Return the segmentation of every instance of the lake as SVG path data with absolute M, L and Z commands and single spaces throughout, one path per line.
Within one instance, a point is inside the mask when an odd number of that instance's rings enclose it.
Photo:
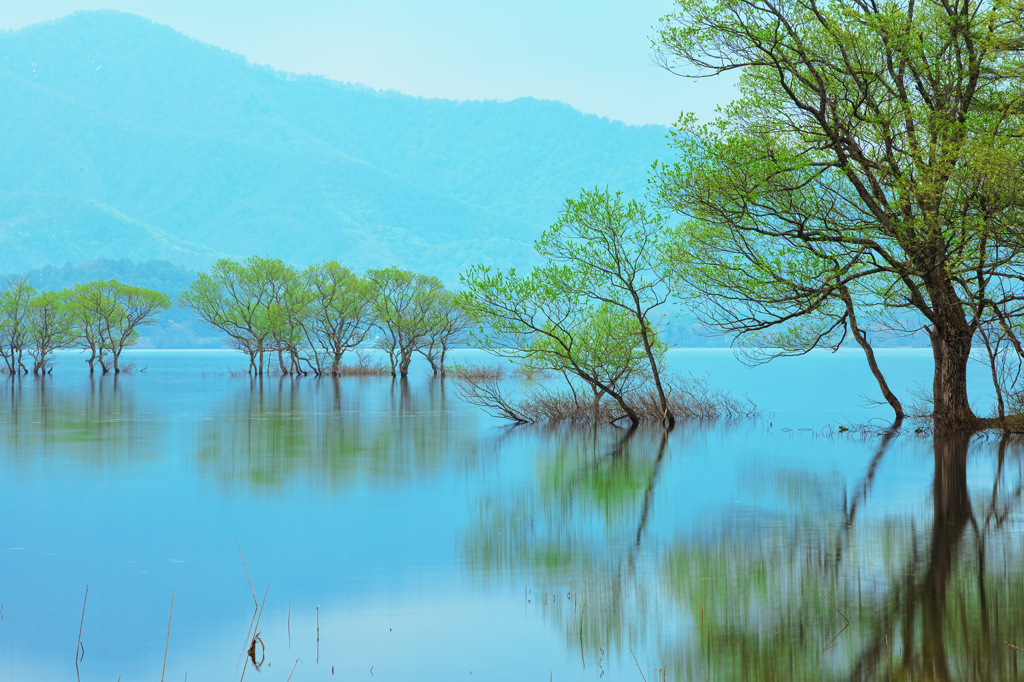
M 1024 642 L 1021 446 L 992 436 L 934 440 L 926 434 L 885 434 L 888 407 L 868 404 L 878 393 L 860 352 L 820 353 L 749 370 L 725 350 L 671 351 L 670 364 L 754 400 L 765 413 L 749 420 L 680 423 L 675 430 L 510 426 L 459 400 L 450 382 L 433 381 L 417 363 L 407 383 L 384 378 L 290 379 L 240 377 L 247 358 L 227 351 L 133 351 L 131 357 L 144 372 L 90 379 L 76 354 L 63 354 L 52 376 L 0 383 L 0 680 L 76 680 L 76 642 L 80 680 L 232 680 L 295 680 L 647 680 L 1020 679 Z M 930 382 L 930 350 L 881 350 L 878 359 L 899 391 Z M 992 409 L 983 366 L 972 369 L 978 409 Z M 840 435 L 838 426 L 871 422 L 878 432 Z M 244 661 L 255 629 L 260 672 Z M 455 362 L 483 356 L 459 350 Z

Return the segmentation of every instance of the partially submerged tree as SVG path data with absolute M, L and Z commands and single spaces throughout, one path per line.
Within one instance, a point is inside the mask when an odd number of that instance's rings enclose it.
M 439 290 L 433 300 L 430 309 L 427 330 L 418 348 L 419 352 L 427 359 L 433 374 L 446 377 L 446 358 L 448 350 L 454 345 L 465 341 L 468 330 L 472 324 L 470 318 L 456 294 L 447 290 Z
M 309 293 L 308 307 L 302 325 L 311 353 L 311 359 L 307 361 L 317 375 L 328 374 L 336 376 L 341 373 L 341 365 L 344 354 L 355 348 L 366 339 L 374 321 L 373 291 L 369 282 L 335 261 L 327 261 L 308 267 L 301 275 Z
M 26 320 L 26 331 L 28 351 L 33 360 L 32 373 L 37 374 L 48 374 L 52 369 L 53 352 L 57 350 L 75 347 L 80 337 L 75 324 L 75 320 L 70 304 L 70 293 L 66 291 L 45 292 L 35 297 L 31 302 Z
M 179 298 L 179 305 L 192 311 L 201 319 L 225 334 L 224 341 L 230 346 L 247 354 L 250 360 L 249 371 L 255 374 L 262 374 L 264 356 L 271 333 L 271 327 L 268 312 L 270 295 L 260 278 L 256 273 L 264 259 L 254 257 L 242 264 L 226 259 L 218 260 L 209 273 L 200 273 L 194 282 Z
M 156 316 L 170 308 L 173 303 L 165 293 L 139 287 L 130 286 L 110 280 L 105 283 L 110 295 L 116 303 L 115 313 L 102 319 L 106 338 L 112 358 L 113 371 L 118 374 L 121 370 L 119 363 L 123 349 L 137 344 L 139 327 L 154 324 Z
M 117 303 L 102 281 L 97 281 L 75 286 L 70 295 L 69 307 L 78 335 L 78 344 L 90 354 L 86 359 L 89 369 L 90 375 L 94 373 L 96 364 L 99 363 L 102 373 L 107 373 L 111 368 L 105 321 L 117 315 Z
M 578 380 L 592 390 L 594 405 L 605 395 L 613 399 L 632 424 L 639 423 L 639 417 L 627 399 L 628 392 L 634 388 L 647 360 L 640 339 L 640 327 L 635 317 L 619 307 L 587 298 L 582 292 L 584 283 L 570 267 L 550 265 L 536 268 L 529 276 L 519 276 L 512 269 L 506 273 L 479 266 L 472 267 L 463 277 L 466 290 L 461 297 L 463 304 L 480 326 L 473 336 L 477 344 L 496 355 L 521 361 L 534 368 L 548 369 Z M 656 345 L 659 354 L 664 350 Z
M 89 361 L 91 372 L 94 361 L 98 361 L 104 373 L 112 370 L 115 374 L 121 372 L 120 359 L 124 349 L 137 343 L 139 327 L 155 323 L 156 316 L 171 307 L 171 300 L 166 294 L 148 289 L 123 284 L 114 280 L 101 280 L 77 288 L 72 296 L 73 316 L 77 321 L 79 331 L 91 353 Z
M 681 276 L 692 290 L 702 322 L 741 337 L 784 341 L 789 351 L 833 344 L 842 323 L 858 329 L 851 312 L 872 308 L 913 313 L 923 319 L 935 356 L 934 415 L 939 425 L 973 428 L 980 424 L 967 398 L 967 365 L 976 332 L 988 312 L 1009 319 L 1024 282 L 1021 189 L 1023 164 L 1020 42 L 1024 35 L 1016 6 L 975 0 L 875 3 L 844 0 L 677 0 L 677 11 L 664 19 L 655 40 L 664 66 L 685 76 L 704 77 L 738 70 L 740 95 L 711 126 L 684 116 L 674 135 L 680 161 L 656 169 L 662 204 L 688 218 L 679 251 Z
M 5 291 L 0 292 L 0 354 L 7 372 L 11 375 L 29 371 L 24 367 L 23 358 L 28 343 L 27 336 L 28 332 L 27 323 L 32 301 L 36 295 L 35 289 L 29 285 L 24 277 L 12 277 L 7 280 Z
M 381 333 L 378 342 L 378 347 L 388 353 L 392 376 L 407 376 L 413 353 L 420 347 L 422 341 L 432 330 L 431 321 L 434 301 L 444 289 L 443 284 L 435 277 L 415 273 L 394 267 L 384 269 L 368 270 L 367 277 L 373 286 L 375 325 Z
M 567 199 L 558 221 L 544 232 L 536 244 L 537 252 L 550 262 L 570 268 L 575 276 L 564 281 L 578 288 L 578 293 L 591 300 L 621 309 L 635 319 L 638 337 L 650 368 L 650 375 L 657 392 L 664 419 L 670 424 L 674 422 L 663 382 L 662 356 L 657 338 L 657 327 L 664 319 L 655 311 L 666 302 L 672 293 L 672 264 L 669 254 L 669 230 L 664 218 L 637 201 L 624 201 L 621 192 L 596 189 L 582 192 L 578 198 Z

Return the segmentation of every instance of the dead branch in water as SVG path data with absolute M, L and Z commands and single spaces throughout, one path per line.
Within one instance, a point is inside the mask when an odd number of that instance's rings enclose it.
M 174 590 L 172 590 L 172 596 L 169 617 L 167 635 L 165 643 L 165 654 L 164 658 L 161 678 L 161 682 L 163 682 L 165 676 L 167 656 L 169 644 L 169 637 L 173 612 Z
M 453 374 L 457 392 L 462 399 L 483 409 L 490 415 L 520 424 L 540 422 L 615 423 L 626 416 L 617 402 L 601 395 L 596 400 L 588 400 L 584 391 L 576 391 L 571 384 L 568 390 L 537 386 L 516 400 L 500 379 L 485 373 L 460 372 Z M 670 377 L 665 382 L 665 392 L 669 408 L 676 418 L 709 419 L 751 417 L 759 414 L 756 405 L 747 398 L 739 399 L 722 389 L 712 387 L 706 377 Z M 646 383 L 624 394 L 627 403 L 642 420 L 655 422 L 663 420 L 664 413 L 656 387 Z
M 456 393 L 465 401 L 479 407 L 492 416 L 512 421 L 518 424 L 530 423 L 535 420 L 528 417 L 502 389 L 500 379 L 492 377 L 471 378 L 467 375 L 460 376 L 454 373 Z
M 83 649 L 81 642 L 81 636 L 84 623 L 84 615 L 86 607 L 88 592 L 88 586 L 87 584 L 83 604 L 83 609 L 80 624 L 80 629 L 78 637 L 78 642 L 76 646 L 76 674 L 77 678 L 80 682 L 79 665 L 79 654 Z M 84 660 L 84 651 L 82 657 Z
M 493 380 L 500 381 L 505 379 L 507 375 L 504 365 L 487 365 L 476 363 L 470 363 L 465 365 L 454 365 L 447 368 L 447 375 L 452 378 L 465 381 L 474 381 Z

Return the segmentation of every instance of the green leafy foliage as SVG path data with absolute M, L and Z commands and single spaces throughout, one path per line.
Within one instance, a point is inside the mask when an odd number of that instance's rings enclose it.
M 421 352 L 428 358 L 435 373 L 444 374 L 444 360 L 449 346 L 460 341 L 469 321 L 451 292 L 447 291 L 438 278 L 395 268 L 368 271 L 364 278 L 335 261 L 323 261 L 300 271 L 278 259 L 252 257 L 243 262 L 222 259 L 208 272 L 200 273 L 179 298 L 179 304 L 225 335 L 224 342 L 250 356 L 249 370 L 257 375 L 269 370 L 274 356 L 281 374 L 341 375 L 343 356 L 377 331 L 376 345 L 389 353 L 391 374 L 406 376 L 413 353 Z
M 662 418 L 673 420 L 661 379 L 664 350 L 652 312 L 665 303 L 672 289 L 663 220 L 638 202 L 624 202 L 620 193 L 598 190 L 583 192 L 578 199 L 568 199 L 558 222 L 542 234 L 534 249 L 546 260 L 525 277 L 511 269 L 505 273 L 479 264 L 464 273 L 463 305 L 481 325 L 472 337 L 478 345 L 495 354 L 519 360 L 531 369 L 546 369 L 560 373 L 571 383 L 578 380 L 593 392 L 594 413 L 602 396 L 611 396 L 633 424 L 639 420 L 628 396 L 650 381 L 656 386 Z
M 926 326 L 937 359 L 934 384 L 936 418 L 954 427 L 979 425 L 967 398 L 966 371 L 974 336 L 982 326 L 996 319 L 1005 331 L 1014 327 L 1007 322 L 1024 314 L 1021 181 L 1024 158 L 1020 55 L 1021 25 L 1016 6 L 970 0 L 952 4 L 934 1 L 876 4 L 842 0 L 822 5 L 811 0 L 770 0 L 749 5 L 729 0 L 681 0 L 661 24 L 656 40 L 663 65 L 684 75 L 703 76 L 739 71 L 739 95 L 712 124 L 702 125 L 684 115 L 673 137 L 680 161 L 657 167 L 657 186 L 662 203 L 687 219 L 678 253 L 680 274 L 690 290 L 702 321 L 753 345 L 777 345 L 783 354 L 801 353 L 817 346 L 838 347 L 848 328 L 858 338 L 854 309 L 879 326 L 909 333 Z M 924 321 L 903 329 L 907 319 Z
M 27 354 L 32 360 L 31 373 L 47 375 L 52 369 L 54 351 L 69 348 L 80 348 L 90 353 L 87 362 L 92 373 L 98 363 L 103 372 L 121 372 L 120 357 L 124 349 L 137 344 L 139 327 L 154 323 L 159 315 L 171 306 L 170 297 L 160 292 L 124 284 L 113 280 L 101 280 L 57 291 L 38 292 L 23 278 L 8 278 L 7 285 L 0 293 L 0 354 L 8 374 L 29 373 L 24 361 Z

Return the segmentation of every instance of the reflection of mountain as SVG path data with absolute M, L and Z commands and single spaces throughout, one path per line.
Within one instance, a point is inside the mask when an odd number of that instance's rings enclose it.
M 650 163 L 664 150 L 665 127 L 627 125 L 583 114 L 561 103 L 522 99 L 507 103 L 430 100 L 271 70 L 133 15 L 102 11 L 83 13 L 0 35 L 0 130 L 5 143 L 0 148 L 0 272 L 109 257 L 164 258 L 193 268 L 206 266 L 217 253 L 239 256 L 271 254 L 299 264 L 335 257 L 360 270 L 395 263 L 452 279 L 470 263 L 486 260 L 502 265 L 521 264 L 534 257 L 528 243 L 555 218 L 562 201 L 585 187 L 609 185 L 642 196 Z
M 32 377 L 5 379 L 0 397 L 0 437 L 6 457 L 28 463 L 39 457 L 69 458 L 90 466 L 119 465 L 156 457 L 166 436 L 166 425 L 164 421 L 142 419 L 134 391 L 113 376 L 91 378 L 84 391 L 78 388 L 70 390 L 53 386 L 49 380 Z
M 972 457 L 995 456 L 995 479 L 971 498 L 967 473 L 968 436 L 957 436 L 935 440 L 933 490 L 929 513 L 866 517 L 862 509 L 873 494 L 874 479 L 893 439 L 884 438 L 862 478 L 848 495 L 841 477 L 782 467 L 740 469 L 736 481 L 756 504 L 724 508 L 690 532 L 676 531 L 675 539 L 659 538 L 648 517 L 653 498 L 691 493 L 657 482 L 666 454 L 655 433 L 641 433 L 624 440 L 567 432 L 553 439 L 551 456 L 541 456 L 535 479 L 513 495 L 486 500 L 478 523 L 467 534 L 462 555 L 469 571 L 508 581 L 528 574 L 540 604 L 534 608 L 565 629 L 567 645 L 592 660 L 604 653 L 646 641 L 666 665 L 669 679 L 754 680 L 1018 680 L 1019 653 L 1005 644 L 1024 642 L 1024 549 L 1018 533 L 1024 474 L 1019 446 L 978 444 Z M 576 580 L 580 597 L 567 603 L 564 594 Z M 548 594 L 561 594 L 549 605 Z M 585 599 L 585 616 L 577 607 Z
M 267 379 L 262 381 L 243 379 L 245 385 L 232 393 L 199 427 L 197 458 L 202 472 L 229 484 L 263 487 L 279 486 L 302 476 L 319 485 L 339 485 L 360 477 L 388 484 L 437 475 L 444 470 L 473 467 L 477 458 L 475 414 L 455 412 L 447 402 L 441 381 L 411 388 L 408 383 L 389 379 Z

